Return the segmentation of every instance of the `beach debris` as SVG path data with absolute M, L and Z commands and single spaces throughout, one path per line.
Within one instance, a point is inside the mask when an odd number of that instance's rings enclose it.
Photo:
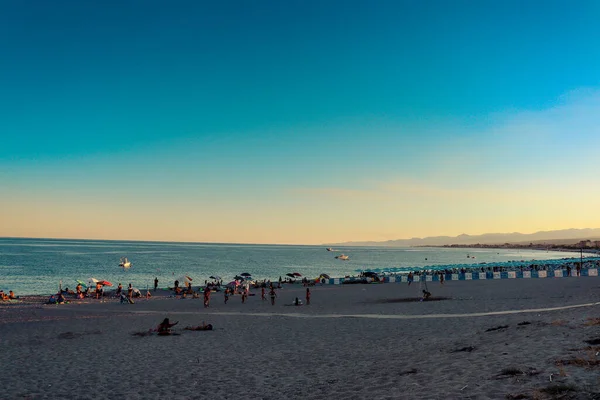
M 514 367 L 508 367 L 510 368 L 506 368 L 502 369 L 500 373 L 496 375 L 496 379 L 501 379 L 509 377 L 520 376 L 526 375 L 525 374 L 521 369 Z
M 414 368 L 412 368 L 407 370 L 399 372 L 399 376 L 403 376 L 407 375 L 414 374 L 418 373 L 418 370 Z
M 521 400 L 524 399 L 532 399 L 532 397 L 528 394 L 521 393 L 519 394 L 508 394 L 506 397 L 506 399 L 516 400 L 517 399 Z
M 557 360 L 555 364 L 560 367 L 561 371 L 564 371 L 563 366 L 567 365 L 571 365 L 588 368 L 600 367 L 600 360 L 591 358 L 587 359 L 579 357 L 574 358 L 563 360 Z
M 600 345 L 600 338 L 595 338 L 593 339 L 585 340 L 585 342 L 591 345 Z
M 551 395 L 556 396 L 558 396 L 566 394 L 570 392 L 576 392 L 578 388 L 571 384 L 558 384 L 556 385 L 551 385 L 545 388 L 540 389 L 540 392 Z
M 64 332 L 58 335 L 59 340 L 60 339 L 72 339 L 78 336 L 75 333 L 71 332 Z
M 583 325 L 590 326 L 600 325 L 600 318 L 588 318 L 586 323 Z
M 486 330 L 485 332 L 495 331 L 498 330 L 505 329 L 509 327 L 509 325 L 503 325 L 499 326 L 487 329 Z
M 93 331 L 86 331 L 81 333 L 69 332 L 71 331 L 61 333 L 58 336 L 59 339 L 73 339 L 87 335 L 99 334 L 103 333 L 101 331 L 97 330 Z
M 528 321 L 525 321 L 521 322 L 517 324 L 518 326 L 522 326 L 531 324 L 532 323 Z
M 474 346 L 468 346 L 458 349 L 452 350 L 451 353 L 462 352 L 471 352 L 476 349 Z

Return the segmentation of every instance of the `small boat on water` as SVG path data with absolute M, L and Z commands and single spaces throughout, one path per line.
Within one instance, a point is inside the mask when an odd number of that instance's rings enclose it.
M 325 249 L 330 252 L 331 251 L 333 251 L 333 248 L 332 248 L 328 247 L 330 248 Z
M 119 265 L 119 267 L 125 268 L 130 268 L 132 264 L 131 263 L 127 258 L 128 257 L 121 257 Z
M 349 260 L 349 256 L 342 254 L 339 255 L 334 257 L 337 259 L 347 261 L 345 260 Z

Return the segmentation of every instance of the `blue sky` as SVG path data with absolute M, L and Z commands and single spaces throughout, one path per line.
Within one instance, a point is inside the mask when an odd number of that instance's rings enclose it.
M 442 195 L 427 209 L 416 212 L 413 202 L 400 209 L 382 207 L 364 192 L 380 197 L 384 187 L 429 185 L 433 191 L 478 186 L 484 196 L 493 188 L 535 187 L 537 195 L 554 193 L 551 182 L 523 180 L 523 176 L 594 179 L 599 142 L 597 129 L 600 79 L 600 6 L 597 2 L 535 1 L 377 1 L 259 1 L 193 2 L 113 1 L 28 1 L 0 3 L 0 111 L 0 181 L 10 195 L 4 199 L 7 221 L 0 235 L 122 238 L 87 214 L 110 203 L 105 215 L 118 219 L 132 214 L 125 200 L 114 200 L 114 193 L 127 193 L 141 209 L 136 218 L 155 221 L 157 225 L 179 220 L 175 227 L 131 232 L 127 238 L 175 240 L 306 243 L 348 240 L 389 239 L 419 235 L 478 233 L 502 229 L 527 231 L 600 225 L 581 216 L 555 218 L 558 207 L 523 222 L 522 208 L 502 202 L 502 219 L 512 215 L 510 227 L 488 216 L 463 212 L 460 219 L 438 227 L 435 222 L 454 211 Z M 352 226 L 331 228 L 327 215 L 354 220 Z M 275 208 L 281 225 L 260 225 Z M 64 211 L 59 229 L 52 218 L 61 204 L 74 212 Z M 76 228 L 83 215 L 90 220 L 85 233 Z M 223 225 L 221 233 L 211 233 L 205 222 Z M 406 221 L 402 216 L 411 209 L 422 218 Z M 31 209 L 45 217 L 41 223 L 30 220 Z M 401 196 L 423 205 L 420 197 L 405 193 Z M 482 204 L 478 196 L 461 204 Z M 182 214 L 172 215 L 166 209 L 178 209 Z M 18 203 L 26 195 L 31 204 Z M 198 207 L 212 212 L 198 215 Z M 184 236 L 177 234 L 188 223 Z

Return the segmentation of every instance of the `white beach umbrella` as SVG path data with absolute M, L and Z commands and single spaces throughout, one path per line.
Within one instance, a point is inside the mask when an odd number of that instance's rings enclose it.
M 186 275 L 185 275 L 178 278 L 177 279 L 179 282 L 179 286 L 185 286 L 192 283 L 192 278 Z

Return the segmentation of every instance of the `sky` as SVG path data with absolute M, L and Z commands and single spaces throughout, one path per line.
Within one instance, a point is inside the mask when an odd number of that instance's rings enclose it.
M 530 233 L 543 230 L 600 227 L 600 45 L 600 3 L 596 1 L 285 1 L 23 1 L 0 3 L 0 236 L 250 243 L 313 244 L 497 232 Z

